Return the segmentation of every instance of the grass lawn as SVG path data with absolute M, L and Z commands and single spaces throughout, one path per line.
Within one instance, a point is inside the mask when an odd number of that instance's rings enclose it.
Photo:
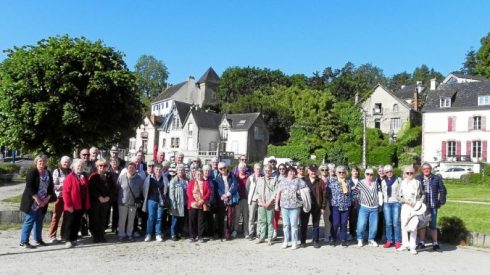
M 448 202 L 442 207 L 440 209 L 438 213 L 438 220 L 446 216 L 455 216 L 460 218 L 463 220 L 467 230 L 474 232 L 486 233 L 490 233 L 490 205 L 482 205 L 474 204 L 458 203 Z
M 449 181 L 445 183 L 448 193 L 448 200 L 458 200 L 473 201 L 490 202 L 490 184 L 464 184 L 457 181 Z

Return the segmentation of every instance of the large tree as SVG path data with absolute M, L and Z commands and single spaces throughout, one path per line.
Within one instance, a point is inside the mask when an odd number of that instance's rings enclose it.
M 481 38 L 480 43 L 481 41 L 481 45 L 479 49 L 476 54 L 476 60 L 475 73 L 482 76 L 489 78 L 490 78 L 490 33 L 485 36 L 485 37 Z
M 138 60 L 135 66 L 135 74 L 137 78 L 137 82 L 139 90 L 146 98 L 153 99 L 166 89 L 167 84 L 166 82 L 169 74 L 166 65 L 161 61 L 150 55 L 142 55 Z
M 104 146 L 127 139 L 141 120 L 142 106 L 134 75 L 129 71 L 123 59 L 123 54 L 106 45 L 100 40 L 92 42 L 84 38 L 71 38 L 67 36 L 53 37 L 39 41 L 35 46 L 16 47 L 6 51 L 7 57 L 0 65 L 0 134 L 0 144 L 30 152 L 43 151 L 49 155 L 56 156 L 70 153 L 74 148 L 89 145 Z

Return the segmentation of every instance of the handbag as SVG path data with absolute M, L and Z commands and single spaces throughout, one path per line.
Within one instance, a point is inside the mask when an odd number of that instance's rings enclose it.
M 130 183 L 129 179 L 126 174 L 126 177 L 128 182 L 128 186 L 131 194 L 134 200 L 134 206 L 137 208 L 141 208 L 143 204 L 143 200 L 140 197 L 136 198 L 134 194 L 130 185 Z

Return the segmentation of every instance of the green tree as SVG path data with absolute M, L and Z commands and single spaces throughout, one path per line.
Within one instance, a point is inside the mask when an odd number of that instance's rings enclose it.
M 422 81 L 422 85 L 425 87 L 429 87 L 431 79 L 436 78 L 438 82 L 441 82 L 444 78 L 444 77 L 441 73 L 436 71 L 432 68 L 428 69 L 430 68 L 426 65 L 424 64 L 419 67 L 415 68 L 415 69 L 412 75 L 412 84 L 417 82 L 415 81 Z
M 403 73 L 399 73 L 392 76 L 388 82 L 388 88 L 392 90 L 392 91 L 396 91 L 400 89 L 402 85 L 407 85 L 412 83 L 411 74 L 406 72 L 401 72 Z
M 485 37 L 481 38 L 480 43 L 481 41 L 481 46 L 476 54 L 476 59 L 477 63 L 475 69 L 476 74 L 489 78 L 490 78 L 490 33 L 485 36 Z
M 329 86 L 332 93 L 334 95 L 340 100 L 344 100 L 353 99 L 357 92 L 361 98 L 364 98 L 373 88 L 376 84 L 380 83 L 385 84 L 386 79 L 383 73 L 382 69 L 371 64 L 364 64 L 357 68 L 353 63 L 349 62 L 341 69 L 335 71 L 332 75 L 332 80 Z
M 135 74 L 137 78 L 137 84 L 140 91 L 145 97 L 149 99 L 153 99 L 166 89 L 167 83 L 166 83 L 169 74 L 166 65 L 161 61 L 150 55 L 142 55 L 138 60 L 135 66 Z
M 461 72 L 465 74 L 472 75 L 476 74 L 476 67 L 478 62 L 476 53 L 472 48 L 471 50 L 467 52 L 466 56 L 465 61 L 463 64 L 463 67 L 461 68 Z
M 70 153 L 75 148 L 89 145 L 106 146 L 112 143 L 127 139 L 141 120 L 142 106 L 137 89 L 135 77 L 128 69 L 123 59 L 123 54 L 110 47 L 105 46 L 102 41 L 91 42 L 85 38 L 71 38 L 67 35 L 40 40 L 35 46 L 16 47 L 6 51 L 7 57 L 0 65 L 0 134 L 0 143 L 29 152 L 42 151 L 52 156 L 58 156 Z

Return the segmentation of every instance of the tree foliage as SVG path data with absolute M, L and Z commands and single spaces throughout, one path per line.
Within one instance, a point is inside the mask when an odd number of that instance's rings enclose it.
M 103 146 L 127 138 L 133 134 L 134 128 L 141 120 L 142 105 L 137 89 L 134 75 L 129 71 L 123 59 L 122 53 L 104 45 L 102 41 L 91 42 L 85 38 L 72 38 L 66 36 L 43 39 L 33 46 L 16 47 L 6 51 L 7 57 L 0 65 L 0 134 L 0 143 L 28 152 L 42 151 L 50 155 L 58 156 L 72 152 L 73 148 L 89 145 Z
M 490 78 L 490 33 L 485 36 L 486 37 L 481 38 L 480 43 L 481 41 L 481 45 L 476 55 L 476 60 L 475 73 L 482 76 L 489 78 Z
M 169 74 L 166 65 L 161 61 L 150 55 L 142 55 L 138 60 L 135 66 L 135 74 L 137 78 L 137 83 L 139 91 L 148 99 L 153 99 L 166 89 L 167 83 L 166 83 Z

